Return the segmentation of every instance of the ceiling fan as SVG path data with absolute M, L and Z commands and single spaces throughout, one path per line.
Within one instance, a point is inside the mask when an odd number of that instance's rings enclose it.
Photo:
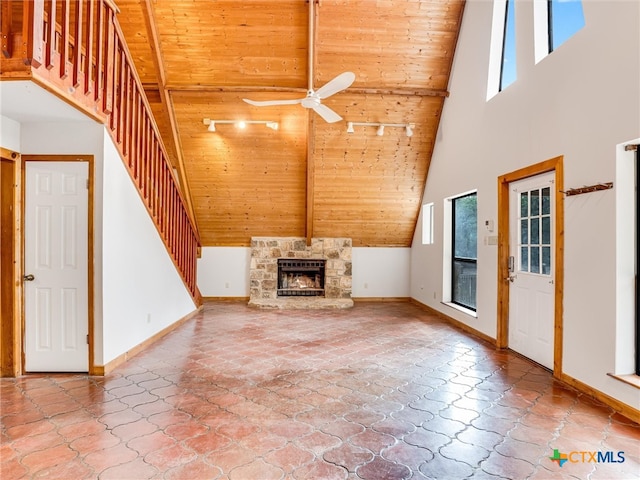
M 355 81 L 355 74 L 351 72 L 345 72 L 340 74 L 318 89 L 314 91 L 313 86 L 313 60 L 314 56 L 313 52 L 314 38 L 314 6 L 315 0 L 309 0 L 309 38 L 308 43 L 309 47 L 308 70 L 308 89 L 306 97 L 298 99 L 285 100 L 255 101 L 247 99 L 242 99 L 247 103 L 254 106 L 264 106 L 283 105 L 300 104 L 305 108 L 312 109 L 324 119 L 327 123 L 333 123 L 342 120 L 342 117 L 334 111 L 322 103 L 322 100 L 327 98 L 349 87 Z

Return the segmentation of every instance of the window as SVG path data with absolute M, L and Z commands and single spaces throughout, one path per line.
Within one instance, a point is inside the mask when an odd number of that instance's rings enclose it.
M 550 186 L 526 191 L 520 193 L 519 236 L 519 245 L 520 253 L 518 271 L 546 275 L 551 275 L 551 207 Z
M 504 89 L 516 80 L 516 55 L 515 24 L 515 0 L 507 0 L 506 5 L 506 10 L 504 20 L 504 29 L 502 47 L 501 67 L 499 91 Z
M 434 244 L 433 235 L 433 222 L 434 206 L 433 202 L 428 204 L 424 204 L 422 208 L 422 245 L 430 244 Z
M 582 0 L 534 0 L 535 58 L 536 63 L 540 62 L 545 57 L 556 49 L 584 27 L 585 23 Z
M 547 0 L 548 22 L 548 48 L 549 54 L 571 37 L 584 26 L 585 22 L 581 0 Z
M 451 210 L 452 214 L 451 233 L 452 242 L 451 251 L 451 302 L 475 311 L 476 307 L 477 249 L 477 192 L 451 199 Z
M 504 89 L 516 80 L 516 46 L 515 23 L 515 0 L 494 0 L 491 33 L 490 54 L 489 59 L 487 101 Z

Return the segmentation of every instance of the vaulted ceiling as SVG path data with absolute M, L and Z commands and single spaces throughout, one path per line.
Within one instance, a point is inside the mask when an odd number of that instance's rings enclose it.
M 448 94 L 447 87 L 465 0 L 317 0 L 311 9 L 307 0 L 116 0 L 119 20 L 170 157 L 180 177 L 183 191 L 195 218 L 203 246 L 247 246 L 253 236 L 350 237 L 354 246 L 407 246 L 411 244 L 443 104 Z M 354 72 L 355 80 L 350 87 L 322 101 L 344 119 L 330 124 L 311 110 L 298 105 L 255 107 L 241 99 L 266 100 L 299 99 L 307 95 L 310 56 L 315 91 L 342 72 Z M 205 118 L 215 120 L 278 121 L 278 131 L 250 123 L 243 131 L 230 124 L 217 124 L 213 133 L 202 123 Z M 347 122 L 367 123 L 416 124 L 411 138 L 404 128 L 387 127 L 381 137 L 373 126 L 354 126 L 354 133 L 347 133 Z M 309 15 L 313 12 L 315 17 L 310 29 Z

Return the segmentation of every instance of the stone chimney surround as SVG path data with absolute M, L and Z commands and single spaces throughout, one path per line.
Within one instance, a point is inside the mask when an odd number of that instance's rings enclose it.
M 352 283 L 352 242 L 350 238 L 313 238 L 309 247 L 305 237 L 251 237 L 250 294 L 249 306 L 264 308 L 296 309 L 349 308 L 354 305 L 351 297 Z M 277 297 L 277 262 L 279 258 L 310 259 L 326 259 L 324 288 L 325 292 L 324 297 Z

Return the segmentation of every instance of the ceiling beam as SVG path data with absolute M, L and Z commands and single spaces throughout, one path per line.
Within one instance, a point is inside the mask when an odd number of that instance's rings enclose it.
M 298 87 L 249 86 L 235 86 L 203 85 L 165 84 L 163 88 L 169 91 L 182 92 L 209 92 L 213 93 L 222 92 L 268 92 L 299 93 L 306 94 L 307 88 Z M 425 96 L 448 97 L 450 93 L 446 90 L 432 89 L 374 88 L 368 88 L 351 87 L 342 91 L 357 94 L 388 95 L 415 96 Z M 143 83 L 145 90 L 161 90 L 159 84 Z
M 315 164 L 313 152 L 315 143 L 315 115 L 308 110 L 307 148 L 306 177 L 306 242 L 308 246 L 311 246 L 314 230 L 313 219 L 314 213 L 313 209 L 314 203 L 315 181 Z M 317 41 L 318 16 L 315 14 L 314 3 L 317 0 L 309 0 L 308 37 L 308 63 L 307 67 L 308 75 L 308 88 L 313 90 L 314 80 L 312 77 L 317 58 L 314 47 Z
M 187 203 L 187 207 L 192 220 L 197 229 L 197 222 L 195 217 L 195 213 L 186 174 L 183 152 L 179 136 L 175 112 L 170 92 L 166 87 L 166 71 L 163 58 L 160 49 L 158 29 L 151 0 L 141 0 L 144 19 L 155 68 L 157 77 L 160 83 L 155 85 L 160 94 L 161 101 L 163 108 L 169 119 L 178 165 L 179 179 L 185 199 Z M 142 86 L 146 89 L 146 85 Z

